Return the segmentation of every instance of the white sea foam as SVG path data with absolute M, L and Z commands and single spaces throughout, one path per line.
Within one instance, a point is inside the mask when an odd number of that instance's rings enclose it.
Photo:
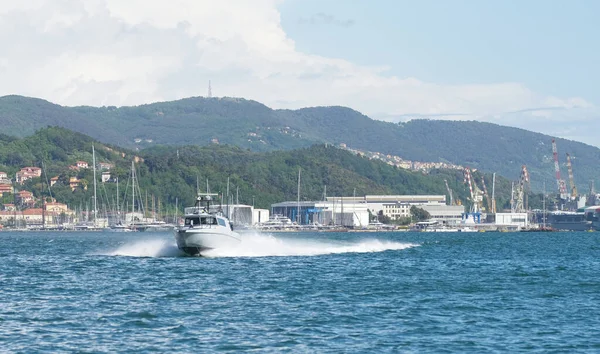
M 281 238 L 268 234 L 253 233 L 243 235 L 241 243 L 233 248 L 211 250 L 203 253 L 204 257 L 256 257 L 279 256 L 313 256 L 330 254 L 355 253 L 380 252 L 390 250 L 400 250 L 416 246 L 415 244 L 405 243 L 383 240 L 371 239 L 356 241 L 349 241 L 319 240 L 304 238 Z
M 382 252 L 389 250 L 400 250 L 419 246 L 415 244 L 375 239 L 367 239 L 351 241 L 344 241 L 327 239 L 319 240 L 312 238 L 277 237 L 271 234 L 253 233 L 244 233 L 240 244 L 234 247 L 223 249 L 216 249 L 203 252 L 202 256 L 214 258 L 219 257 L 258 257 L 281 256 L 314 256 L 330 254 Z M 174 240 L 158 239 L 148 239 L 132 241 L 121 245 L 118 249 L 102 254 L 112 256 L 149 257 L 176 257 L 184 255 L 177 247 Z
M 178 249 L 174 240 L 156 239 L 148 239 L 146 240 L 136 240 L 124 244 L 115 250 L 107 253 L 104 255 L 115 256 L 144 257 L 176 257 L 184 254 Z

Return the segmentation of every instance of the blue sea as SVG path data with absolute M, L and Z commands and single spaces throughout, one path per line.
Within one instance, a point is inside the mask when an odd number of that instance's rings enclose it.
M 314 352 L 321 353 L 358 352 L 473 353 L 492 352 L 600 352 L 600 233 L 314 233 L 246 234 L 240 247 L 193 258 L 181 255 L 170 233 L 28 232 L 0 232 L 0 352 L 84 352 L 88 353 L 137 352 Z

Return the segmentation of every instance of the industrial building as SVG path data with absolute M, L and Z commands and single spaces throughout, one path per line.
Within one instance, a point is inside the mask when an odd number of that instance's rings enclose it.
M 328 197 L 323 201 L 291 201 L 273 204 L 271 208 L 272 214 L 285 216 L 302 225 L 316 224 L 327 225 L 339 225 L 349 227 L 365 227 L 380 213 L 394 220 L 411 217 L 410 208 L 416 206 L 430 212 L 431 218 L 447 224 L 455 224 L 460 222 L 465 207 L 459 206 L 447 206 L 445 195 L 367 195 L 360 197 Z

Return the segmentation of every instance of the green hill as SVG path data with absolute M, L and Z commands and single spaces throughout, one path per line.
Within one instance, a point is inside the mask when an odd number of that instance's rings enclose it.
M 129 182 L 131 161 L 137 157 L 136 167 L 139 186 L 145 195 L 161 200 L 164 212 L 172 211 L 177 200 L 180 207 L 193 204 L 197 186 L 204 190 L 207 180 L 212 192 L 225 193 L 228 178 L 231 192 L 243 203 L 269 208 L 270 204 L 286 200 L 297 200 L 297 170 L 302 169 L 301 188 L 301 199 L 306 200 L 320 200 L 326 187 L 328 196 L 344 196 L 372 194 L 446 194 L 444 180 L 448 181 L 457 199 L 467 202 L 467 189 L 463 182 L 462 172 L 455 170 L 436 170 L 427 175 L 417 172 L 402 170 L 379 161 L 371 160 L 331 146 L 319 145 L 293 150 L 265 152 L 255 152 L 227 145 L 191 146 L 157 146 L 137 152 L 100 143 L 85 135 L 57 127 L 40 129 L 34 135 L 24 138 L 16 138 L 0 134 L 0 170 L 12 177 L 21 167 L 30 166 L 44 167 L 43 179 L 46 186 L 49 178 L 57 176 L 59 181 L 51 188 L 52 196 L 61 202 L 80 208 L 89 207 L 93 196 L 93 169 L 74 170 L 68 167 L 80 160 L 92 163 L 92 143 L 95 147 L 97 162 L 113 163 L 113 183 L 98 183 L 98 194 L 101 205 L 114 204 L 117 193 L 116 176 L 121 182 L 119 197 L 121 202 L 125 201 Z M 499 207 L 507 207 L 510 194 L 510 181 L 499 177 L 496 191 Z M 36 178 L 16 187 L 20 190 L 29 190 L 39 197 L 43 187 L 41 178 Z M 74 191 L 69 188 L 69 177 L 77 177 L 83 184 Z M 8 195 L 1 203 L 13 203 L 12 196 Z M 491 176 L 486 175 L 487 182 L 491 185 Z M 474 177 L 478 180 L 482 177 L 477 172 Z M 47 186 L 43 195 L 48 195 Z
M 414 120 L 407 123 L 397 124 L 377 121 L 348 108 L 340 107 L 320 107 L 295 110 L 273 110 L 257 102 L 233 98 L 191 98 L 132 107 L 62 107 L 42 100 L 15 96 L 0 97 L 0 121 L 4 134 L 20 137 L 31 135 L 38 129 L 48 126 L 61 126 L 90 136 L 102 142 L 132 149 L 141 149 L 158 145 L 208 145 L 213 141 L 259 152 L 302 148 L 318 143 L 346 144 L 352 148 L 396 155 L 408 160 L 437 162 L 443 161 L 496 173 L 517 180 L 522 165 L 528 166 L 533 187 L 540 191 L 544 182 L 548 191 L 553 191 L 556 185 L 551 145 L 552 137 L 520 129 L 473 121 Z M 600 165 L 600 149 L 578 142 L 557 138 L 563 178 L 568 179 L 564 154 L 568 152 L 572 156 L 575 179 L 580 191 L 586 193 L 590 180 L 600 183 L 596 166 Z

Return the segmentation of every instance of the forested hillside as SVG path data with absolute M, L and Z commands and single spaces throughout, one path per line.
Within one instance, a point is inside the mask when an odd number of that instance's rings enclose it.
M 417 120 L 399 124 L 376 121 L 351 109 L 342 107 L 320 107 L 295 110 L 273 110 L 257 102 L 234 98 L 191 98 L 132 107 L 62 107 L 42 100 L 15 96 L 0 97 L 0 122 L 4 134 L 21 137 L 33 134 L 36 129 L 48 126 L 61 126 L 90 136 L 102 142 L 131 149 L 141 149 L 158 145 L 192 145 L 205 146 L 216 142 L 259 152 L 296 149 L 320 143 L 346 144 L 352 148 L 396 155 L 407 160 L 431 162 L 443 161 L 483 170 L 488 173 L 496 172 L 511 179 L 518 179 L 522 164 L 528 167 L 533 188 L 540 190 L 544 181 L 551 192 L 555 184 L 551 144 L 552 137 L 520 129 L 479 122 L 424 120 Z M 586 192 L 591 179 L 600 185 L 597 168 L 600 164 L 600 149 L 582 143 L 556 138 L 564 178 L 567 178 L 565 152 L 572 156 L 575 179 L 580 191 Z
M 435 170 L 428 175 L 402 170 L 379 161 L 371 160 L 331 146 L 320 145 L 294 150 L 259 153 L 225 145 L 195 146 L 159 146 L 136 152 L 102 144 L 87 136 L 61 128 L 43 128 L 31 136 L 20 139 L 4 135 L 0 137 L 0 171 L 7 172 L 11 178 L 21 168 L 27 166 L 37 166 L 45 168 L 41 179 L 35 178 L 17 186 L 19 190 L 32 190 L 37 197 L 50 194 L 60 202 L 66 203 L 73 207 L 86 207 L 93 197 L 93 173 L 91 168 L 76 170 L 68 167 L 80 160 L 92 163 L 92 143 L 95 148 L 97 162 L 113 163 L 111 182 L 98 183 L 98 192 L 100 203 L 113 205 L 117 192 L 116 177 L 120 180 L 119 200 L 125 200 L 129 187 L 131 161 L 136 159 L 135 167 L 139 185 L 143 194 L 160 200 L 166 213 L 173 209 L 177 200 L 180 207 L 193 204 L 197 187 L 205 191 L 207 181 L 211 192 L 225 193 L 228 178 L 231 194 L 242 203 L 269 209 L 271 203 L 297 199 L 298 170 L 301 170 L 301 200 L 321 200 L 326 187 L 328 196 L 344 196 L 374 194 L 447 194 L 443 180 L 447 180 L 457 199 L 467 203 L 467 189 L 463 182 L 462 172 L 454 170 Z M 500 207 L 507 207 L 510 194 L 510 181 L 498 177 L 496 190 Z M 69 177 L 77 177 L 82 184 L 73 192 L 69 186 Z M 58 182 L 48 191 L 41 181 L 47 186 L 49 178 L 59 176 Z M 7 194 L 1 202 L 12 203 L 13 197 Z M 491 175 L 486 175 L 487 184 L 491 185 Z M 478 180 L 482 177 L 477 173 L 473 176 Z

